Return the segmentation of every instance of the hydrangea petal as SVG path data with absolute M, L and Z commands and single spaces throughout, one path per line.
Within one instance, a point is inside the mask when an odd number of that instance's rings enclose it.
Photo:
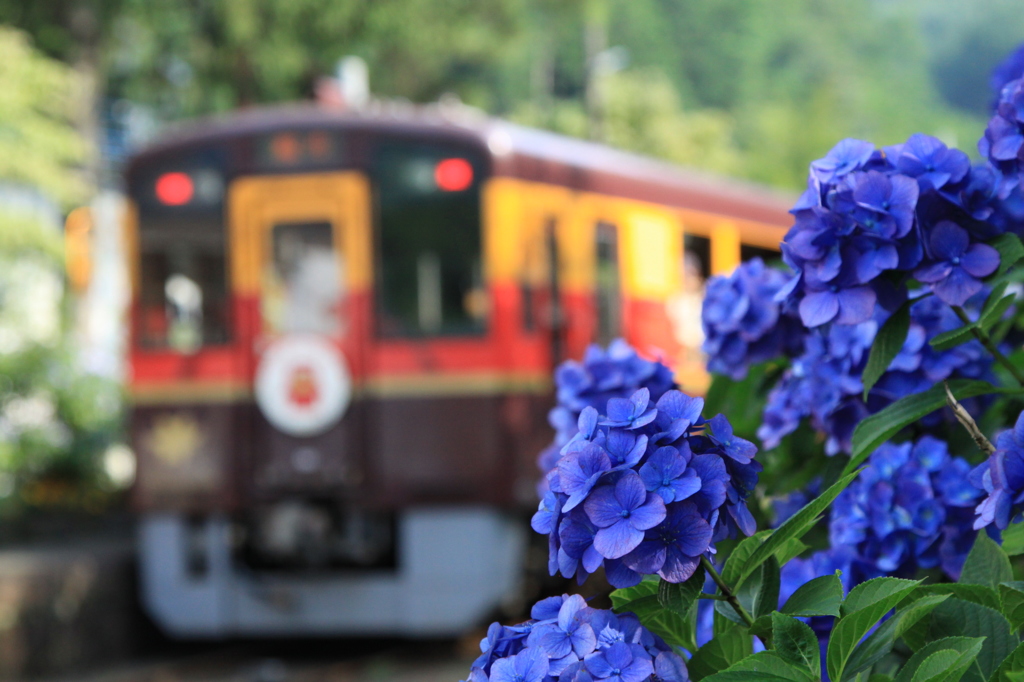
M 642 541 L 645 533 L 636 529 L 624 519 L 620 521 L 605 528 L 599 529 L 595 536 L 594 545 L 595 549 L 607 559 L 617 559 L 624 556 L 636 548 Z
M 978 278 L 987 276 L 994 272 L 1000 265 L 1000 257 L 998 251 L 987 244 L 975 243 L 969 247 L 961 258 L 960 266 L 971 275 Z
M 839 312 L 839 300 L 837 295 L 830 291 L 810 291 L 799 304 L 799 311 L 801 319 L 806 326 L 811 328 L 820 326 L 833 320 Z

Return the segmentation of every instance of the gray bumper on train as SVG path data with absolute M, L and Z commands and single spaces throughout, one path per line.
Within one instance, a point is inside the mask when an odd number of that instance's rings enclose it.
M 457 635 L 482 622 L 500 603 L 518 593 L 526 533 L 519 522 L 489 507 L 417 508 L 402 513 L 398 525 L 398 567 L 392 570 L 331 572 L 313 575 L 255 572 L 235 564 L 231 556 L 230 526 L 226 518 L 213 516 L 201 524 L 206 569 L 198 573 L 188 571 L 186 553 L 189 529 L 184 518 L 178 515 L 147 515 L 140 522 L 141 591 L 146 610 L 166 633 L 181 637 L 212 638 L 238 636 L 366 635 L 435 636 Z

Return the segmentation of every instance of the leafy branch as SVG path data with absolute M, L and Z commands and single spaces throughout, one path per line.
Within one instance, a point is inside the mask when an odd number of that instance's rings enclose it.
M 951 306 L 954 312 L 975 337 L 993 357 L 998 362 L 1005 367 L 1020 385 L 1024 387 L 1024 372 L 1010 361 L 998 348 L 992 340 L 983 326 L 977 325 L 971 320 L 965 310 L 960 306 Z
M 712 578 L 727 601 L 748 628 L 752 626 L 754 622 L 753 618 L 740 602 L 736 594 L 725 581 L 705 555 L 701 555 L 701 563 L 703 567 Z

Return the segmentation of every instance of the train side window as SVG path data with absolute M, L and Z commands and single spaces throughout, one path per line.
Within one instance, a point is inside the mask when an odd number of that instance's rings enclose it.
M 782 259 L 779 250 L 760 247 L 746 244 L 742 244 L 740 250 L 741 261 L 745 262 L 756 257 L 760 257 L 765 263 L 769 263 Z
M 559 314 L 558 305 L 558 258 L 556 234 L 557 220 L 550 216 L 545 222 L 543 231 L 531 234 L 524 246 L 522 266 L 520 280 L 523 330 L 528 333 L 546 328 L 550 329 L 556 327 Z
M 617 232 L 616 225 L 600 221 L 596 227 L 596 273 L 595 299 L 597 318 L 597 343 L 606 345 L 615 338 L 621 335 L 621 294 Z
M 295 333 L 300 332 L 336 335 L 342 331 L 338 308 L 342 294 L 340 263 L 334 248 L 332 225 L 328 222 L 275 224 L 270 233 L 271 252 L 264 269 L 261 307 L 265 331 L 273 333 Z
M 671 298 L 669 314 L 677 341 L 693 357 L 700 357 L 700 350 L 704 337 L 700 322 L 703 301 L 706 284 L 711 275 L 711 240 L 706 237 L 684 233 L 682 259 L 680 266 L 680 290 Z
M 201 346 L 227 343 L 230 338 L 224 236 L 220 216 L 206 211 L 180 215 L 154 210 L 142 210 L 140 214 L 140 270 L 139 313 L 136 330 L 139 346 L 153 349 L 170 349 L 185 353 L 197 352 Z
M 484 168 L 478 154 L 435 145 L 383 142 L 377 149 L 373 166 L 377 233 L 377 280 L 376 287 L 377 333 L 385 337 L 482 334 L 485 330 L 487 303 L 482 281 L 481 248 L 481 176 Z
M 699 289 L 703 291 L 703 285 L 711 276 L 711 242 L 709 238 L 687 233 L 683 237 L 684 278 L 688 280 L 699 281 Z M 693 288 L 687 286 L 688 281 L 684 281 L 684 288 Z

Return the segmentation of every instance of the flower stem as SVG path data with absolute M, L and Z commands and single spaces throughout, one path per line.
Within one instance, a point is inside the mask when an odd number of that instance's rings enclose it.
M 1024 374 L 1019 367 L 1016 366 L 998 349 L 985 330 L 977 326 L 972 322 L 967 314 L 961 306 L 951 306 L 953 310 L 962 322 L 971 329 L 973 334 L 993 357 L 998 362 L 1006 368 L 1022 387 L 1024 384 Z
M 948 382 L 943 382 L 947 398 L 947 402 L 960 424 L 965 428 L 975 441 L 981 451 L 987 456 L 991 455 L 995 452 L 995 448 L 980 430 L 972 416 L 957 402 L 948 385 Z
M 717 571 L 711 562 L 707 559 L 706 555 L 701 555 L 701 563 L 721 591 L 726 600 L 742 620 L 748 628 L 753 625 L 754 620 L 751 616 L 741 604 L 736 596 Z

